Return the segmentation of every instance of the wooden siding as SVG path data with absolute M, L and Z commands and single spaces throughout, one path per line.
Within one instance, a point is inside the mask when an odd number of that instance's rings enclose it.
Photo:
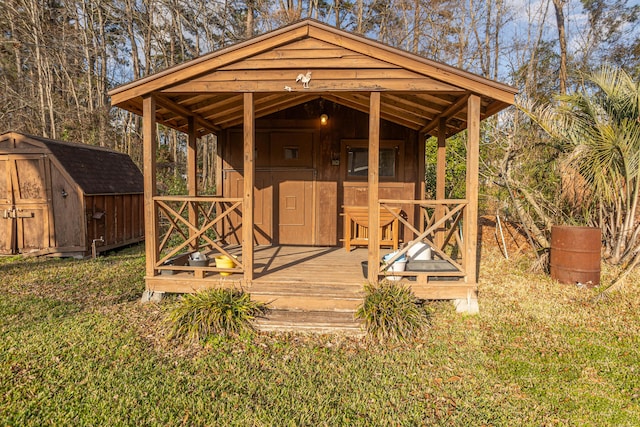
M 296 182 L 311 182 L 305 191 L 312 199 L 305 199 L 313 213 L 308 231 L 313 233 L 313 239 L 298 242 L 298 244 L 343 246 L 343 206 L 368 206 L 368 185 L 366 179 L 352 180 L 346 177 L 347 158 L 346 145 L 367 145 L 367 116 L 357 111 L 328 102 L 321 103 L 317 100 L 299 107 L 275 114 L 257 122 L 256 139 L 256 157 L 254 222 L 255 230 L 254 242 L 259 245 L 284 243 L 278 239 L 279 233 L 280 185 L 301 176 Z M 384 120 L 381 124 L 382 146 L 397 149 L 397 176 L 391 181 L 382 180 L 379 184 L 379 199 L 414 199 L 417 193 L 419 151 L 417 133 Z M 229 197 L 240 197 L 244 188 L 242 174 L 243 151 L 242 134 L 238 127 L 227 131 L 222 141 L 224 178 L 224 196 Z M 306 118 L 310 111 L 328 111 L 330 124 L 320 127 L 318 119 Z M 301 147 L 296 160 L 285 160 L 282 154 L 285 147 Z M 238 215 L 231 215 L 225 226 L 226 233 L 238 228 L 238 222 L 242 220 Z M 411 223 L 415 220 L 415 210 L 411 205 L 400 206 Z M 405 241 L 410 237 L 408 230 L 404 230 L 400 240 Z M 236 244 L 240 241 L 231 233 L 229 243 Z M 295 194 L 295 189 L 287 189 Z
M 142 240 L 144 233 L 144 225 L 143 194 L 135 194 L 131 195 L 109 195 L 85 196 L 86 240 L 82 243 L 90 249 L 94 239 L 101 239 L 105 241 L 98 243 L 98 251 L 128 244 Z

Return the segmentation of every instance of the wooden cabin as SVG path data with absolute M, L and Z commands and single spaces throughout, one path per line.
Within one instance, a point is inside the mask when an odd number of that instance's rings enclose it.
M 127 155 L 109 149 L 60 141 L 12 132 L 0 135 L 0 254 L 48 255 L 82 257 L 138 242 L 144 239 L 144 217 L 143 178 L 141 172 Z
M 299 310 L 329 309 L 350 310 L 358 303 L 363 282 L 387 277 L 389 266 L 417 245 L 430 244 L 435 258 L 393 276 L 409 284 L 417 295 L 424 298 L 476 298 L 477 289 L 478 170 L 480 135 L 480 121 L 513 104 L 516 89 L 311 20 L 304 20 L 111 90 L 111 104 L 143 116 L 146 237 L 146 285 L 149 292 L 188 292 L 214 286 L 239 284 L 277 307 Z M 181 196 L 158 196 L 156 189 L 156 125 L 160 123 L 185 133 L 188 141 L 188 194 Z M 466 129 L 468 136 L 466 198 L 457 200 L 445 199 L 445 158 L 447 138 Z M 213 132 L 218 140 L 217 194 L 202 194 L 197 187 L 197 138 Z M 438 139 L 438 154 L 436 199 L 425 199 L 425 140 L 432 135 Z M 195 251 L 208 253 L 211 258 L 224 256 L 232 264 L 187 265 L 187 256 Z M 379 263 L 382 255 L 393 250 L 396 241 L 400 250 L 387 263 Z

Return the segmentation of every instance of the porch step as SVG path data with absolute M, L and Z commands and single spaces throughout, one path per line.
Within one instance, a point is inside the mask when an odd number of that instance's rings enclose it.
M 256 321 L 258 330 L 266 332 L 290 332 L 305 333 L 330 334 L 338 333 L 350 336 L 362 336 L 364 332 L 359 321 L 354 318 L 354 312 L 315 311 L 282 310 L 276 309 L 269 312 L 265 318 L 261 318 Z
M 313 283 L 294 281 L 269 283 L 261 282 L 252 284 L 248 291 L 253 299 L 267 303 L 270 310 L 267 317 L 258 321 L 258 329 L 264 331 L 315 333 L 341 333 L 351 336 L 360 336 L 363 332 L 358 321 L 354 317 L 354 313 L 363 300 L 363 289 L 361 285 L 355 285 L 328 283 Z
M 254 284 L 247 290 L 251 295 L 252 299 L 267 303 L 271 310 L 284 310 L 298 312 L 336 312 L 353 313 L 362 302 L 363 295 L 361 286 L 294 283 L 262 283 Z

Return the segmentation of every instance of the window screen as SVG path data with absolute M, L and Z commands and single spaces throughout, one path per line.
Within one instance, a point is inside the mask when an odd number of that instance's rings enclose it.
M 347 175 L 351 177 L 366 177 L 368 174 L 368 148 L 358 148 L 348 147 L 348 158 Z M 395 150 L 392 148 L 381 148 L 379 154 L 379 177 L 395 177 L 396 173 L 396 159 Z

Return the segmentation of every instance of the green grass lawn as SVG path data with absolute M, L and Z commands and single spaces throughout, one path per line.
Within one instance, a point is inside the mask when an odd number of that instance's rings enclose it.
M 640 299 L 637 285 L 640 274 L 630 277 L 625 290 L 607 299 L 595 300 L 598 291 L 557 284 L 544 275 L 529 273 L 528 259 L 504 260 L 497 251 L 484 253 L 480 273 L 480 316 L 457 315 L 449 302 L 433 303 L 431 326 L 420 340 L 386 348 L 343 336 L 259 335 L 210 340 L 204 347 L 168 342 L 162 318 L 170 297 L 161 304 L 137 304 L 143 290 L 144 258 L 141 248 L 133 248 L 94 260 L 0 258 L 0 425 L 32 426 L 59 425 L 413 425 L 639 426 L 640 422 Z M 603 282 L 610 283 L 616 272 L 604 269 Z

